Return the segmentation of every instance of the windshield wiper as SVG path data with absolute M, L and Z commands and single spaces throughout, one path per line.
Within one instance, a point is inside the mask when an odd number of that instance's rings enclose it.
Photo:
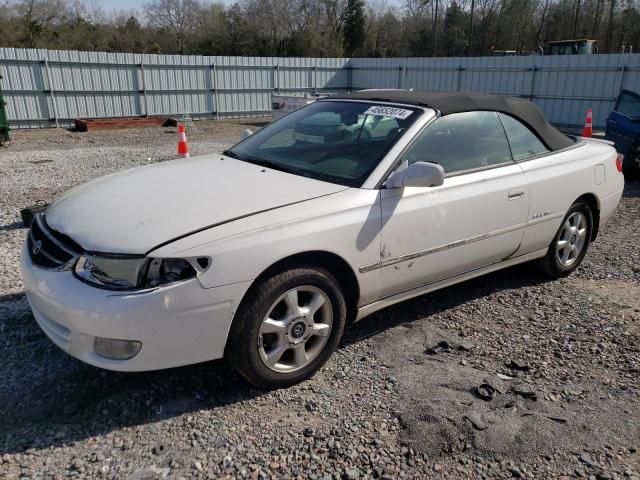
M 240 159 L 250 163 L 264 167 L 269 168 L 287 173 L 290 173 L 294 174 L 299 175 L 299 172 L 292 168 L 288 167 L 282 165 L 269 160 L 261 159 L 253 157 L 247 157 Z
M 236 159 L 260 166 L 284 172 L 298 175 L 302 174 L 299 171 L 293 168 L 284 166 L 269 160 L 248 156 L 243 156 L 239 155 L 231 150 L 224 150 L 223 154 L 232 158 Z
M 241 156 L 230 150 L 225 150 L 222 152 L 224 156 L 225 155 L 235 159 L 241 160 L 245 160 L 245 158 Z

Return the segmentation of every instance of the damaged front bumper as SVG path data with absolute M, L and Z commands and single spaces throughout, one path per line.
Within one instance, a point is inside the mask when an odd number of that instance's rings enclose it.
M 21 267 L 26 294 L 36 320 L 52 342 L 69 354 L 85 362 L 104 369 L 123 371 L 141 371 L 162 369 L 222 358 L 234 311 L 250 284 L 246 282 L 206 289 L 196 278 L 161 287 L 137 292 L 114 292 L 93 287 L 80 281 L 69 271 L 52 271 L 33 265 L 25 245 L 22 252 Z M 123 354 L 118 358 L 117 351 L 129 352 L 130 358 Z

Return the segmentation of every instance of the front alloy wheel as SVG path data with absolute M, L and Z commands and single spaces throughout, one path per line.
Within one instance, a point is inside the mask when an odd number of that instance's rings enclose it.
M 309 378 L 328 360 L 340 341 L 346 322 L 346 303 L 339 283 L 331 273 L 318 266 L 293 268 L 277 273 L 257 282 L 247 293 L 235 316 L 227 343 L 225 355 L 230 365 L 252 384 L 261 388 L 277 388 L 289 386 Z
M 304 285 L 290 290 L 281 295 L 271 306 L 263 319 L 258 336 L 258 347 L 261 359 L 267 367 L 276 372 L 282 373 L 293 372 L 302 368 L 314 360 L 323 349 L 329 337 L 333 321 L 333 311 L 330 300 L 324 292 L 318 288 L 308 285 Z

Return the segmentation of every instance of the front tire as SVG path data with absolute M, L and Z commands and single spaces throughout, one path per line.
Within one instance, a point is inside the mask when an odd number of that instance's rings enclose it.
M 253 385 L 265 389 L 286 387 L 300 382 L 312 376 L 328 360 L 340 341 L 346 322 L 346 304 L 338 283 L 331 273 L 316 267 L 292 268 L 273 275 L 252 287 L 239 307 L 227 341 L 226 356 L 232 367 Z
M 539 264 L 544 273 L 553 278 L 561 278 L 569 275 L 578 268 L 587 252 L 593 232 L 593 214 L 588 204 L 580 201 L 571 206 L 563 220 L 561 225 L 548 250 L 547 254 L 541 260 Z

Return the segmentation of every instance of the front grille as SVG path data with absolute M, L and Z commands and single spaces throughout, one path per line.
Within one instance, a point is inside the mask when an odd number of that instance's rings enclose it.
M 50 228 L 46 223 L 44 215 L 38 213 L 35 217 L 30 229 L 28 239 L 28 246 L 30 257 L 34 264 L 47 269 L 57 270 L 70 268 L 73 262 L 78 256 L 81 250 L 79 246 L 68 237 Z

